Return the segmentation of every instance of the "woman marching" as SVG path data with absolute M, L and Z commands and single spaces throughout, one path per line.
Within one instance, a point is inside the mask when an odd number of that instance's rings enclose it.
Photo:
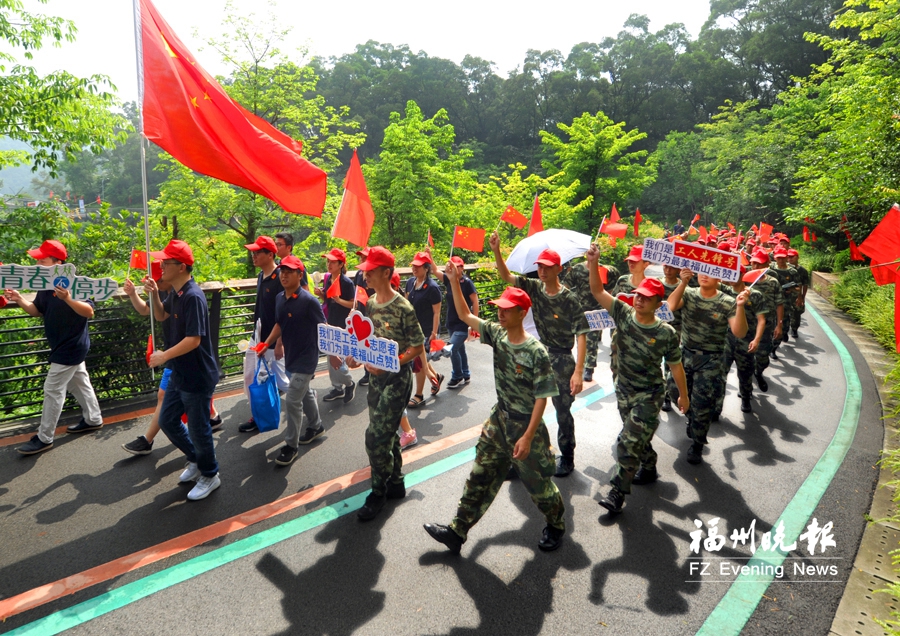
M 409 408 L 418 408 L 425 402 L 424 389 L 426 377 L 430 380 L 432 397 L 438 393 L 445 376 L 436 372 L 429 362 L 427 356 L 431 340 L 437 338 L 440 324 L 442 293 L 438 284 L 431 276 L 433 262 L 428 252 L 418 252 L 411 263 L 413 277 L 406 281 L 405 295 L 413 307 L 423 333 L 426 337 L 423 351 L 414 367 L 416 379 L 416 389 L 408 404 Z

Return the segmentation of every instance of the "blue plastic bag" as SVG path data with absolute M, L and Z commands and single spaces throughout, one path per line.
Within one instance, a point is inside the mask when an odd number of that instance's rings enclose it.
M 257 371 L 248 389 L 252 416 L 260 432 L 276 430 L 280 423 L 281 403 L 276 378 L 270 371 L 264 357 L 260 357 L 257 366 Z M 259 382 L 260 368 L 265 364 L 266 377 L 263 382 Z

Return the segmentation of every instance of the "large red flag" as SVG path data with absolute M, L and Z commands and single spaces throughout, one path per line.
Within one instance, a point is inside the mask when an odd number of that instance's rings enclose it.
M 895 203 L 882 220 L 859 247 L 860 251 L 870 257 L 873 275 L 877 284 L 882 285 L 895 282 L 895 337 L 896 351 L 900 354 L 900 291 L 896 284 L 900 279 L 900 265 L 894 262 L 900 259 L 900 207 Z
M 638 207 L 636 210 L 634 221 L 634 231 L 633 233 L 635 237 L 639 237 L 639 227 L 642 220 L 642 216 Z
M 622 239 L 627 235 L 628 226 L 621 223 L 611 223 L 606 223 L 601 231 L 613 238 Z
M 528 223 L 528 219 L 511 205 L 506 208 L 501 216 L 500 221 L 507 222 L 519 229 L 521 229 Z
M 345 190 L 332 232 L 332 237 L 341 238 L 359 246 L 366 246 L 374 223 L 375 217 L 357 154 L 354 148 L 345 182 Z
M 321 216 L 326 195 L 326 174 L 301 156 L 301 144 L 233 101 L 211 75 L 202 69 L 149 0 L 140 0 L 142 45 L 144 135 L 192 170 L 250 190 L 273 200 L 288 212 Z
M 538 196 L 535 195 L 532 214 L 527 235 L 530 236 L 538 232 L 543 231 L 542 216 L 541 209 L 539 203 Z M 475 251 L 481 251 L 480 249 Z
M 456 226 L 453 241 L 453 247 L 478 252 L 482 252 L 484 248 L 485 229 L 471 228 L 463 226 Z

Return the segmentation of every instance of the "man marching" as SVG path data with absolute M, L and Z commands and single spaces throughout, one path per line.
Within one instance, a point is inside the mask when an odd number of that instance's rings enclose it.
M 770 356 L 775 357 L 774 349 L 775 343 L 780 341 L 785 305 L 784 295 L 780 284 L 770 272 L 769 263 L 769 257 L 765 250 L 757 249 L 750 258 L 752 270 L 764 270 L 768 272 L 754 284 L 754 288 L 766 296 L 770 306 L 775 308 L 774 317 L 771 312 L 766 322 L 766 327 L 755 355 L 755 375 L 759 388 L 763 392 L 767 392 L 768 385 L 763 373 L 768 368 L 770 361 Z

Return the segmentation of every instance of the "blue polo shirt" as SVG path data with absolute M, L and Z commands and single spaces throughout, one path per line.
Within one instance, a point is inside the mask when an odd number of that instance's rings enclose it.
M 261 321 L 260 338 L 261 343 L 268 338 L 275 323 L 275 306 L 276 298 L 283 290 L 279 275 L 281 269 L 277 267 L 267 278 L 260 272 L 258 276 L 257 287 L 257 295 L 254 313 L 254 326 L 257 320 Z
M 451 286 L 448 278 L 444 275 L 444 284 L 446 289 L 447 307 L 446 321 L 448 332 L 451 333 L 458 331 L 467 331 L 469 326 L 459 318 L 454 302 L 454 298 Z M 477 290 L 470 278 L 463 276 L 460 280 L 461 290 L 465 301 L 470 311 L 473 307 L 472 294 L 477 294 Z
M 330 287 L 331 283 L 331 274 L 326 274 L 323 280 L 323 287 L 326 291 L 326 297 L 325 304 L 328 308 L 328 312 L 327 321 L 329 325 L 346 328 L 346 321 L 351 309 L 343 306 L 336 302 L 334 298 L 327 298 L 327 291 Z M 347 276 L 342 274 L 340 277 L 340 292 L 339 297 L 344 300 L 354 300 L 355 288 L 353 283 Z
M 292 373 L 312 374 L 315 372 L 319 357 L 318 340 L 318 325 L 326 322 L 320 302 L 307 291 L 301 288 L 289 297 L 282 291 L 276 298 L 276 321 L 282 331 L 282 341 L 284 349 L 285 370 Z
M 168 364 L 172 371 L 169 388 L 192 393 L 212 393 L 218 381 L 218 369 L 210 336 L 208 308 L 206 297 L 192 277 L 179 291 L 170 293 L 165 302 L 164 307 L 171 320 L 170 328 L 166 334 L 168 348 L 174 347 L 186 337 L 201 336 L 200 345 L 188 353 L 171 359 Z
M 68 304 L 56 297 L 55 292 L 51 290 L 37 291 L 34 304 L 43 317 L 45 334 L 51 350 L 48 362 L 71 366 L 82 364 L 85 359 L 90 347 L 90 342 L 88 330 L 88 319 L 76 313 Z M 84 301 L 94 307 L 93 300 Z

